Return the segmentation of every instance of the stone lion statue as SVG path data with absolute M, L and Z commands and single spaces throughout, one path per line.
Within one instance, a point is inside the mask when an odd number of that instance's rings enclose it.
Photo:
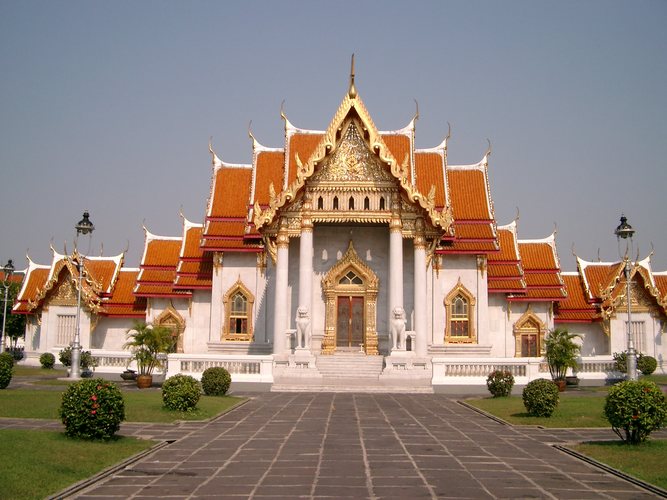
M 302 306 L 297 309 L 296 327 L 297 325 L 297 346 L 300 348 L 306 348 L 310 346 L 310 320 L 309 316 L 308 307 Z
M 392 312 L 393 316 L 391 320 L 391 328 L 393 345 L 393 349 L 405 349 L 405 338 L 406 322 L 404 309 L 400 307 L 395 307 Z

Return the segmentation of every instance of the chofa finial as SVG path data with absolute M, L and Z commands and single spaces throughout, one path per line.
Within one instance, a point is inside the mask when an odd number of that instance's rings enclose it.
M 351 60 L 350 81 L 348 93 L 349 97 L 353 99 L 357 97 L 357 93 L 354 80 L 355 80 L 354 61 L 354 54 L 352 54 Z

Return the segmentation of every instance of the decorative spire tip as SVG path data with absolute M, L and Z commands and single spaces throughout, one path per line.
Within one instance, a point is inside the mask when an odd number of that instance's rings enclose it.
M 356 98 L 357 94 L 355 83 L 354 58 L 354 54 L 352 54 L 351 61 L 350 81 L 348 93 L 349 97 L 353 99 Z

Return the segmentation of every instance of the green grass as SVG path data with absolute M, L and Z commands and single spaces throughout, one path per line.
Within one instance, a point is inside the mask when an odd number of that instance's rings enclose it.
M 93 475 L 108 467 L 117 463 L 152 446 L 155 442 L 126 437 L 122 437 L 108 442 L 84 441 L 66 438 L 63 433 L 29 430 L 6 429 L 0 431 L 4 459 L 0 468 L 0 494 L 1 498 L 40 499 L 52 495 L 68 486 Z
M 466 400 L 467 403 L 494 415 L 514 425 L 536 425 L 555 428 L 568 427 L 609 427 L 609 423 L 605 418 L 603 412 L 605 398 L 598 396 L 569 395 L 562 392 L 558 407 L 550 418 L 528 416 L 520 396 L 512 396 L 504 398 L 491 398 Z
M 49 378 L 53 379 L 67 376 L 67 371 L 64 369 L 46 369 L 39 367 L 18 365 L 14 365 L 13 376 L 22 377 Z
M 667 441 L 651 440 L 639 445 L 629 445 L 620 441 L 589 443 L 580 444 L 572 447 L 577 451 L 609 466 L 664 489 L 667 489 L 667 450 Z
M 641 376 L 641 379 L 649 380 L 659 385 L 667 385 L 667 375 L 657 374 L 653 374 L 651 375 L 645 376 Z
M 220 397 L 202 396 L 195 411 L 189 412 L 180 412 L 167 410 L 162 407 L 161 391 L 147 390 L 145 391 L 124 391 L 123 396 L 125 400 L 126 416 L 126 421 L 135 422 L 155 422 L 168 423 L 180 420 L 203 420 L 211 418 L 240 403 L 244 399 L 231 396 Z M 19 418 L 59 419 L 58 412 L 61 402 L 62 391 L 46 390 L 28 390 L 18 389 L 0 391 L 0 417 Z

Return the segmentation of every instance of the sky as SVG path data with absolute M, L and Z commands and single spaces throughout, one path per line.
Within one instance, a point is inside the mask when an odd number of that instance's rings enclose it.
M 36 263 L 51 263 L 51 244 L 59 251 L 73 248 L 76 224 L 87 209 L 96 228 L 91 237 L 82 238 L 78 248 L 91 254 L 117 255 L 127 248 L 126 266 L 138 267 L 143 252 L 144 226 L 156 235 L 181 236 L 181 213 L 192 222 L 203 222 L 211 182 L 210 136 L 216 153 L 227 163 L 252 163 L 252 150 L 247 128 L 265 147 L 283 147 L 284 124 L 280 117 L 281 102 L 291 123 L 300 128 L 325 130 L 347 91 L 351 54 L 355 53 L 356 87 L 379 130 L 399 130 L 412 120 L 417 100 L 416 148 L 429 148 L 441 143 L 450 125 L 449 164 L 478 163 L 491 140 L 489 175 L 496 218 L 500 226 L 518 218 L 520 239 L 542 239 L 557 230 L 558 251 L 563 271 L 577 270 L 573 252 L 585 260 L 617 260 L 625 250 L 613 234 L 622 212 L 636 231 L 631 252 L 644 258 L 654 248 L 653 271 L 667 270 L 667 220 L 665 216 L 667 121 L 667 2 L 662 0 L 510 1 L 282 1 L 227 2 L 213 1 L 70 1 L 0 0 L 0 266 L 11 258 L 18 269 L 26 267 L 26 254 Z

